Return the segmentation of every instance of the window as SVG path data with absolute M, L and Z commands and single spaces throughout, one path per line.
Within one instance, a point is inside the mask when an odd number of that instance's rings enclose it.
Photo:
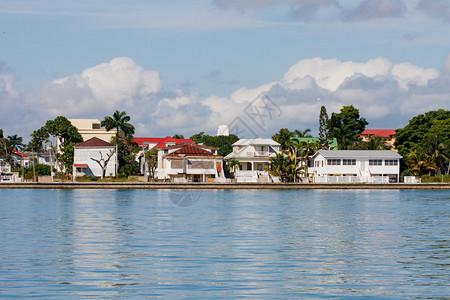
M 369 166 L 381 166 L 382 164 L 382 160 L 369 160 Z
M 356 165 L 356 159 L 343 159 L 343 165 Z
M 385 165 L 388 166 L 397 166 L 398 164 L 398 160 L 385 160 Z
M 339 159 L 328 159 L 327 162 L 328 165 L 341 165 L 341 160 Z

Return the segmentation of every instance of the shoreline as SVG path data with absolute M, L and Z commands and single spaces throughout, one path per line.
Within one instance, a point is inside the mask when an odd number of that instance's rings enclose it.
M 130 182 L 123 183 L 121 182 L 109 183 L 87 182 L 66 182 L 44 183 L 24 183 L 0 183 L 0 189 L 256 189 L 279 190 L 308 189 L 394 189 L 408 190 L 419 189 L 429 189 L 450 190 L 450 183 L 419 183 L 415 184 L 405 183 L 376 184 L 356 183 L 347 183 L 333 184 L 335 183 L 321 184 L 289 183 L 266 183 L 262 184 L 258 183 L 188 183 L 158 183 Z

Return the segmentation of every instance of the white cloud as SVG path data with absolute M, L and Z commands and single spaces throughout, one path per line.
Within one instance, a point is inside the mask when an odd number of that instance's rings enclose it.
M 249 128 L 261 136 L 269 137 L 280 128 L 302 129 L 309 128 L 316 130 L 320 106 L 325 105 L 329 113 L 339 111 L 343 105 L 354 105 L 369 122 L 369 126 L 398 128 L 403 126 L 412 116 L 439 108 L 450 109 L 450 97 L 449 54 L 441 72 L 434 69 L 426 69 L 407 63 L 394 64 L 385 58 L 378 58 L 364 62 L 343 61 L 322 58 L 304 59 L 294 65 L 278 80 L 253 88 L 242 87 L 228 97 L 204 96 L 179 90 L 169 91 L 163 89 L 163 82 L 158 72 L 144 69 L 128 57 L 120 57 L 87 69 L 80 73 L 52 81 L 35 90 L 21 91 L 15 87 L 15 78 L 11 75 L 0 75 L 0 100 L 2 104 L 1 116 L 6 134 L 18 134 L 27 139 L 30 133 L 58 115 L 63 115 L 69 118 L 104 118 L 115 110 L 126 111 L 137 129 L 136 136 L 164 136 L 179 133 L 188 136 L 201 130 L 214 134 L 218 125 L 230 123 L 238 117 Z M 249 114 L 249 108 L 256 106 L 267 118 L 262 127 L 255 123 L 261 117 Z M 262 93 L 270 97 L 266 107 L 259 100 Z M 266 110 L 268 106 L 272 111 Z

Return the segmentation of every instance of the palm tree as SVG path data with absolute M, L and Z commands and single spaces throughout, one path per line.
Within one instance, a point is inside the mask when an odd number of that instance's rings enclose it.
M 8 136 L 10 147 L 12 147 L 12 150 L 19 150 L 23 148 L 24 147 L 23 143 L 23 139 L 22 137 L 18 137 L 16 133 L 15 135 L 9 136 Z
M 310 135 L 311 129 L 309 128 L 306 129 L 302 131 L 297 129 L 295 130 L 294 131 L 294 135 L 298 137 L 312 137 L 311 133 Z
M 431 157 L 422 151 L 421 151 L 416 150 L 409 153 L 408 157 L 408 161 L 410 168 L 413 172 L 415 176 L 419 176 L 423 174 L 427 171 L 435 170 Z
M 299 176 L 301 169 L 296 165 L 295 161 L 288 156 L 282 153 L 279 153 L 275 156 L 269 158 L 268 169 L 270 174 L 276 176 L 280 178 L 282 182 L 294 182 Z
M 9 145 L 9 140 L 6 138 L 0 138 L 0 147 L 2 151 L 0 151 L 0 153 L 1 155 L 4 149 L 4 154 L 6 155 L 10 152 L 8 151 Z
M 119 135 L 119 131 L 122 131 L 126 140 L 130 135 L 134 134 L 135 130 L 134 126 L 128 122 L 132 119 L 124 112 L 126 111 L 120 112 L 116 109 L 112 117 L 106 116 L 102 122 L 101 120 L 101 126 L 104 127 L 108 131 L 113 130 L 111 129 L 116 129 L 116 175 L 118 172 L 118 151 Z
M 441 141 L 438 134 L 432 135 L 427 135 L 424 139 L 426 146 L 425 150 L 430 156 L 434 167 L 437 173 L 440 173 L 441 169 L 445 168 L 445 163 L 450 161 L 450 158 L 446 155 L 445 151 L 449 149 L 449 146 L 442 142 Z
M 236 177 L 236 170 L 240 168 L 240 162 L 236 159 L 232 158 L 234 159 L 232 159 L 227 162 L 227 166 L 230 171 L 231 169 Z
M 386 144 L 382 136 L 371 136 L 368 142 L 366 142 L 367 150 L 389 150 L 390 148 L 390 146 Z
M 272 139 L 277 142 L 281 145 L 281 150 L 288 150 L 290 146 L 292 136 L 293 137 L 294 137 L 294 133 L 290 132 L 287 128 L 283 128 L 279 130 L 280 131 L 273 136 L 272 135 Z

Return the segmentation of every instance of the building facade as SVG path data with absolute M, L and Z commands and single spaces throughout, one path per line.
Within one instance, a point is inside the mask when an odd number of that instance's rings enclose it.
M 223 166 L 223 157 L 218 155 L 217 154 L 217 148 L 193 144 L 182 144 L 158 149 L 158 164 L 156 176 L 159 180 L 169 180 L 172 182 L 223 182 L 225 181 Z
M 368 142 L 372 136 L 378 136 L 382 137 L 386 145 L 390 147 L 390 149 L 394 149 L 395 135 L 396 131 L 393 129 L 365 129 L 361 134 L 361 135 L 360 139 L 365 142 Z
M 107 131 L 103 128 L 101 128 L 101 122 L 96 119 L 68 119 L 74 127 L 76 127 L 83 139 L 84 142 L 94 137 L 98 138 L 108 143 L 112 140 L 110 139 L 115 136 L 117 131 L 114 129 Z
M 277 153 L 281 153 L 280 144 L 270 139 L 257 138 L 255 139 L 241 139 L 233 144 L 233 152 L 227 155 L 224 159 L 228 161 L 235 159 L 239 161 L 240 167 L 234 172 L 234 176 L 237 182 L 271 182 L 278 181 L 278 178 L 273 177 L 267 172 L 267 167 L 270 157 L 275 157 Z
M 390 150 L 320 150 L 309 160 L 308 176 L 312 177 L 315 183 L 350 183 L 354 182 L 375 183 L 381 183 L 398 182 L 400 170 L 400 159 L 402 158 L 396 151 Z
M 74 181 L 78 177 L 85 175 L 101 177 L 106 176 L 115 176 L 115 163 L 116 159 L 115 146 L 95 137 L 92 138 L 75 146 L 74 147 L 74 154 L 73 177 Z

